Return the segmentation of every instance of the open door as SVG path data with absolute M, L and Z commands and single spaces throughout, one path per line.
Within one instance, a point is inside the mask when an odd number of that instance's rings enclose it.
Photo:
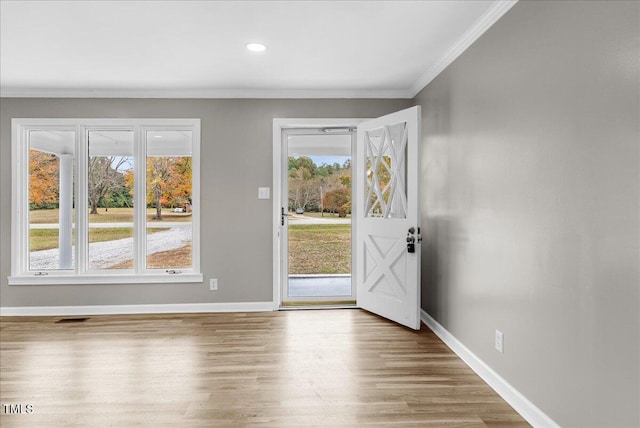
M 411 108 L 358 124 L 355 169 L 355 234 L 356 248 L 354 265 L 357 301 L 359 307 L 416 330 L 420 330 L 420 210 L 418 184 L 419 180 L 420 105 Z

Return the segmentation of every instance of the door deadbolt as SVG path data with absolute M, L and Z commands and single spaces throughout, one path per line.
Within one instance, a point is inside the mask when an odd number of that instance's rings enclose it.
M 416 239 L 414 235 L 415 231 L 415 227 L 409 227 L 406 240 L 407 244 L 407 249 L 408 253 L 415 253 L 415 245 Z

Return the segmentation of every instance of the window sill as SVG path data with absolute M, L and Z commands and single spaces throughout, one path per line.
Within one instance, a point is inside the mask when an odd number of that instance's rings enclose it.
M 96 274 L 78 275 L 64 275 L 54 274 L 43 276 L 26 275 L 24 276 L 12 276 L 8 277 L 8 285 L 65 285 L 84 284 L 88 285 L 97 284 L 120 284 L 153 283 L 203 283 L 203 275 L 200 273 L 186 273 L 174 274 L 160 273 L 158 274 L 146 274 L 142 275 L 126 274 L 110 274 L 100 275 Z

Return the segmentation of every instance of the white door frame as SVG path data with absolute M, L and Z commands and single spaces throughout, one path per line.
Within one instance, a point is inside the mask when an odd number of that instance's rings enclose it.
M 369 119 L 361 118 L 327 118 L 323 119 L 301 118 L 275 118 L 273 122 L 273 204 L 272 215 L 273 233 L 272 237 L 273 247 L 272 251 L 273 267 L 273 309 L 279 311 L 282 299 L 280 286 L 282 279 L 283 272 L 281 260 L 280 215 L 280 210 L 284 203 L 284 198 L 289 195 L 282 195 L 282 130 L 293 128 L 351 127 L 356 128 L 358 124 Z M 355 278 L 356 269 L 353 268 L 356 260 L 352 259 L 352 284 Z M 355 236 L 356 226 L 352 221 L 352 232 Z M 356 159 L 352 158 L 352 166 Z M 352 186 L 356 184 L 352 180 Z

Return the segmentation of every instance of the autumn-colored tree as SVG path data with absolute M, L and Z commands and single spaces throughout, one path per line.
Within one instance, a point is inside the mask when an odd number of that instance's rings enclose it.
M 36 150 L 31 149 L 29 155 L 29 203 L 33 206 L 40 207 L 52 204 L 57 204 L 59 201 L 59 159 L 56 155 Z
M 351 212 L 351 191 L 343 187 L 329 192 L 324 196 L 323 202 L 324 208 L 333 212 L 337 212 L 339 217 L 346 217 L 347 214 Z
M 350 169 L 338 177 L 342 185 L 346 188 L 350 190 L 351 190 L 352 178 Z
M 149 157 L 147 160 L 147 205 L 155 205 L 156 211 L 155 220 L 162 220 L 162 205 L 166 205 L 185 204 L 191 201 L 192 193 L 192 157 Z
M 149 157 L 147 160 L 147 203 L 152 202 L 155 206 L 156 210 L 156 214 L 153 218 L 156 220 L 162 220 L 162 208 L 161 199 L 167 187 L 167 183 L 170 173 L 169 158 L 163 157 Z
M 192 157 L 178 157 L 173 159 L 170 166 L 172 166 L 168 184 L 167 200 L 170 205 L 184 205 L 191 202 L 192 196 Z
M 125 186 L 128 190 L 129 195 L 133 197 L 134 195 L 134 173 L 133 169 L 132 169 L 125 171 L 124 176 Z

